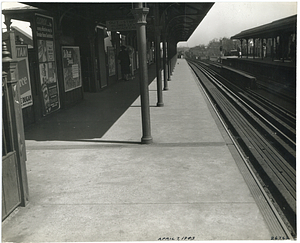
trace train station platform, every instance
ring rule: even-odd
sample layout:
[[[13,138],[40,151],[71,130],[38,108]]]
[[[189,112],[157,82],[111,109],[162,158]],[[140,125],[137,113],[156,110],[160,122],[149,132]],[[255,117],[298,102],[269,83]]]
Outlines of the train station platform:
[[[287,67],[291,67],[296,68],[296,63],[295,61],[287,60],[288,59],[283,60],[273,59],[269,57],[261,58],[262,57],[257,57],[253,58],[252,56],[242,56],[242,58],[234,57],[229,57],[229,58],[238,60],[239,61],[244,61],[257,63],[264,64],[280,66]],[[223,58],[226,59],[226,57]]]
[[[117,241],[154,241],[167,239],[200,241],[205,240],[269,240],[274,237],[244,178],[245,174],[237,164],[240,158],[230,138],[224,129],[184,59],[178,59],[167,91],[163,91],[164,107],[156,107],[156,93],[155,64],[149,67],[149,76],[154,78],[149,87],[151,124],[153,143],[148,145],[141,144],[141,121],[138,78],[127,82],[120,82],[99,93],[86,93],[84,101],[77,105],[66,110],[61,110],[38,124],[26,130],[27,168],[30,198],[30,203],[25,207],[20,207],[2,223],[2,242],[94,242]]]

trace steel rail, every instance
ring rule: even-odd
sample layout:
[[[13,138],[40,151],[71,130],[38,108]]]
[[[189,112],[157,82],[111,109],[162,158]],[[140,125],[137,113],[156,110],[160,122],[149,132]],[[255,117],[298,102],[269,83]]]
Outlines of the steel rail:
[[[246,102],[238,96],[236,94],[217,79],[210,73],[206,70],[204,68],[203,72],[210,78],[216,82],[217,82],[218,85],[226,90],[234,97],[246,106],[255,114],[259,117],[267,124],[279,133],[285,138],[292,144],[295,146],[296,146],[296,142],[293,140],[283,132],[277,127],[268,120],[262,115],[253,108]]]
[[[262,194],[268,205],[274,214],[277,220],[282,228],[284,232],[288,237],[289,239],[293,239],[294,238],[290,232],[290,231],[282,219],[269,197],[262,186],[254,172],[249,164],[248,160],[245,156],[240,147],[235,140],[233,136],[227,127],[225,122],[213,103],[207,92],[201,83],[199,82],[198,84],[202,90],[219,120],[230,138],[233,144],[237,150],[245,165],[259,190]],[[266,209],[262,202],[258,204],[258,205],[261,211],[266,212]],[[257,196],[253,196],[256,201],[262,200],[260,196],[259,195]],[[249,185],[249,189],[254,195],[258,195],[253,193],[254,188]],[[274,227],[274,223],[271,223],[271,227]],[[264,213],[263,215],[265,217],[266,217]],[[249,183],[249,180],[246,181]]]

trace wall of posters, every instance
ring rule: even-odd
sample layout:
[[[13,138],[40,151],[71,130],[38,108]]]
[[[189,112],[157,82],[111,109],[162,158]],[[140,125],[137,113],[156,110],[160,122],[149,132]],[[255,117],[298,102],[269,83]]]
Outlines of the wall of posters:
[[[38,52],[39,71],[40,77],[41,88],[43,100],[43,114],[44,116],[60,108],[59,88],[58,87],[57,73],[55,55],[54,38],[53,23],[53,19],[44,15],[36,14],[36,32]]]
[[[29,71],[28,54],[28,50],[27,45],[16,45],[16,58],[18,62],[18,74],[19,78],[20,92],[22,109],[29,106],[33,105],[33,102],[31,88]]]
[[[81,64],[80,61],[80,52],[79,47],[71,46],[63,46],[62,49],[62,54],[63,52],[62,58],[63,64],[64,82],[65,92],[75,89],[82,86]]]
[[[112,76],[116,74],[115,55],[115,49],[112,47],[107,47],[108,61],[108,68],[109,76]]]

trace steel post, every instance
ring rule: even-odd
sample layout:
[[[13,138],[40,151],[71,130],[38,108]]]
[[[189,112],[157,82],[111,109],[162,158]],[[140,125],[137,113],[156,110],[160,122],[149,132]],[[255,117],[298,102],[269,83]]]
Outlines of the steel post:
[[[163,60],[164,76],[164,90],[168,90],[169,89],[168,87],[167,72],[167,48],[166,37],[164,34],[163,39]]]
[[[168,71],[167,75],[168,73],[168,79],[166,80],[171,81],[171,60],[168,60],[168,66],[167,64]]]
[[[132,12],[137,22],[137,33],[138,51],[139,57],[140,79],[140,91],[141,103],[142,123],[142,127],[143,135],[141,141],[142,143],[147,144],[152,143],[151,129],[150,122],[150,113],[149,100],[148,77],[147,57],[146,42],[146,17],[149,11],[149,8],[143,8],[141,3],[140,5],[139,3],[138,8],[133,9]]]
[[[164,106],[163,99],[162,85],[161,68],[161,58],[160,43],[161,27],[159,24],[159,7],[157,3],[155,6],[155,17],[156,21],[155,30],[156,37],[155,38],[155,46],[156,68],[157,86],[157,106],[160,107]]]

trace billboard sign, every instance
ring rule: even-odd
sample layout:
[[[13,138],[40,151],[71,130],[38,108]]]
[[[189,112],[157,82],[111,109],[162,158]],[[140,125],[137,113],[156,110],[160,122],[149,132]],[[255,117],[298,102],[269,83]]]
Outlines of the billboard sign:
[[[130,19],[128,20],[114,20],[106,21],[106,26],[109,31],[125,31],[136,30],[136,20],[134,19]]]
[[[54,111],[58,110],[60,107],[59,89],[58,85],[56,63],[55,55],[54,36],[53,19],[50,17],[38,14],[36,14],[36,28],[35,30],[37,42],[38,54],[39,77],[40,77],[41,90],[43,99],[43,116],[47,115]]]
[[[64,81],[65,92],[75,89],[82,86],[81,64],[80,61],[80,51],[79,47],[73,46],[62,46],[62,57]]]
[[[27,45],[16,45],[16,58],[18,62],[18,69],[19,83],[20,89],[21,103],[22,109],[27,107],[33,105],[33,101],[31,89],[30,79],[29,70],[28,53],[28,49]]]

